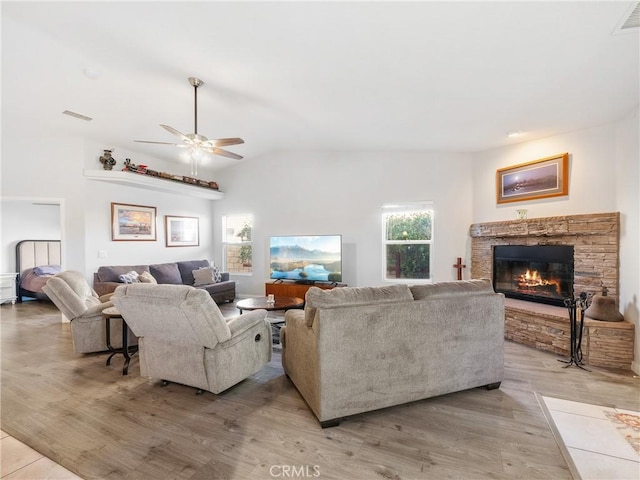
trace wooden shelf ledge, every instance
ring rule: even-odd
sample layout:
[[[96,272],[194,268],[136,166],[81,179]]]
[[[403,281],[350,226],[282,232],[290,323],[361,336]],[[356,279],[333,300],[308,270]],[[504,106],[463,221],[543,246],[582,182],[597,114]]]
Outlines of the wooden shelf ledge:
[[[224,193],[215,190],[176,181],[129,172],[119,171],[97,170],[83,170],[84,177],[89,179],[150,190],[179,195],[186,195],[197,198],[202,198],[210,200],[219,200],[224,198]]]

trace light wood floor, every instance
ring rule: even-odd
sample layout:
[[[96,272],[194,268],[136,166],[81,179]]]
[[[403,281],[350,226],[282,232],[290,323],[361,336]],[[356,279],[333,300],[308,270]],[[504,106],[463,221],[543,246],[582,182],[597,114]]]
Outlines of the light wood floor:
[[[354,479],[462,479],[572,478],[536,398],[535,392],[548,396],[640,411],[640,384],[630,371],[623,374],[595,368],[591,373],[572,367],[564,370],[554,355],[506,342],[506,377],[499,390],[475,389],[350,417],[338,427],[322,430],[295,388],[284,376],[278,353],[262,371],[221,395],[206,393],[198,397],[192,388],[173,384],[161,389],[158,381],[140,377],[137,359],[132,362],[129,376],[121,376],[122,359],[116,358],[108,368],[105,354],[79,355],[72,352],[69,325],[60,323],[60,315],[52,305],[36,301],[0,308],[1,364],[1,429],[85,479],[260,479],[287,478]],[[224,309],[226,315],[236,314],[232,304]]]

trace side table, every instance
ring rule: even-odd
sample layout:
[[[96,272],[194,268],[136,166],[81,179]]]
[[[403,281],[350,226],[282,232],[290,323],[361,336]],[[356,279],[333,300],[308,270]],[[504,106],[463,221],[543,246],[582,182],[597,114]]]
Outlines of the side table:
[[[112,357],[120,352],[125,360],[123,367],[123,375],[128,375],[128,367],[130,362],[131,356],[138,352],[138,347],[136,346],[129,347],[128,342],[128,325],[116,307],[108,307],[102,311],[103,318],[105,319],[106,331],[106,341],[108,349],[111,353],[107,359],[106,364],[109,367]],[[121,319],[122,329],[122,347],[118,349],[111,346],[111,336],[110,327],[111,319],[115,319],[117,318]],[[130,354],[130,348],[132,349]]]
[[[18,273],[0,273],[0,305],[6,302],[10,302],[15,305],[17,299],[16,288],[16,281]]]

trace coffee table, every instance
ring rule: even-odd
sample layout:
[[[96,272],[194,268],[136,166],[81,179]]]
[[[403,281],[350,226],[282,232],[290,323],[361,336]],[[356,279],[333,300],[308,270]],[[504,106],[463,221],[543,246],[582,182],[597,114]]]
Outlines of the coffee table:
[[[262,309],[270,311],[296,309],[300,309],[304,307],[305,302],[303,298],[294,297],[274,296],[274,303],[269,303],[267,296],[263,297],[258,297],[245,299],[237,302],[236,306],[242,315],[244,310],[250,311],[255,310]]]
[[[304,308],[305,301],[302,298],[294,297],[274,296],[274,302],[269,303],[267,297],[260,297],[244,299],[236,303],[241,315],[244,310],[250,311],[254,310],[263,309],[269,311],[296,309]],[[280,328],[285,323],[283,318],[267,318],[272,328],[272,341],[275,345],[280,343]]]

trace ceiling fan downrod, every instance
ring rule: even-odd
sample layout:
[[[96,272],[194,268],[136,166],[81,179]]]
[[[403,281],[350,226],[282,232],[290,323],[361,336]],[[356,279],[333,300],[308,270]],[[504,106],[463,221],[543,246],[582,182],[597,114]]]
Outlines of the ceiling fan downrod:
[[[198,132],[197,123],[197,91],[198,87],[204,84],[203,81],[195,77],[189,77],[188,79],[190,84],[194,87],[194,133],[197,137]]]

